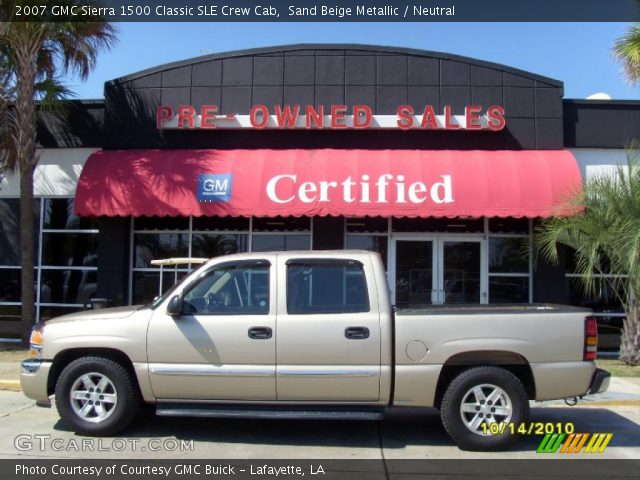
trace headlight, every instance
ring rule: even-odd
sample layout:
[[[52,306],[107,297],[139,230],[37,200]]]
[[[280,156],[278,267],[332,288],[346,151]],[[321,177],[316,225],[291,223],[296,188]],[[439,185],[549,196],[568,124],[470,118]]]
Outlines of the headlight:
[[[30,338],[30,358],[41,358],[42,351],[43,345],[43,334],[41,326],[36,326],[32,331]]]

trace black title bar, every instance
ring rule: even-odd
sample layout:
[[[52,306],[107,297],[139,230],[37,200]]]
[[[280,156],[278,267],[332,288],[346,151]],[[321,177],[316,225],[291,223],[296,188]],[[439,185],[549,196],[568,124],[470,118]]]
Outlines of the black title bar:
[[[8,10],[3,12],[3,16],[10,15],[12,21],[90,21],[99,15],[113,22],[339,22],[631,22],[640,21],[640,0],[396,0],[336,0],[332,1],[312,0],[203,0],[199,1],[171,0],[74,0],[2,0]]]

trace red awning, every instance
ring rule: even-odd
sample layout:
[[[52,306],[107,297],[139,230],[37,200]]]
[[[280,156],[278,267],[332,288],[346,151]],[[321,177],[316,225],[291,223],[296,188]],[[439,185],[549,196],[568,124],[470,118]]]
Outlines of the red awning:
[[[575,159],[569,151],[478,151],[372,150],[155,150],[101,151],[89,156],[78,183],[75,205],[76,213],[83,216],[291,216],[314,216],[319,215],[440,217],[444,216],[499,217],[543,217],[570,213],[564,205],[568,198],[581,188],[581,176]]]

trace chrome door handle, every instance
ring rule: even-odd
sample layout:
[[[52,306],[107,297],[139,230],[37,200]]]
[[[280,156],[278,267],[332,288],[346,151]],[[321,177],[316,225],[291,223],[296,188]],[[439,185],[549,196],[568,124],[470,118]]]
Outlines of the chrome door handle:
[[[272,336],[272,329],[269,327],[251,327],[248,331],[249,338],[256,339],[270,339]]]
[[[347,327],[345,330],[345,337],[348,339],[364,339],[369,338],[370,332],[367,327]]]

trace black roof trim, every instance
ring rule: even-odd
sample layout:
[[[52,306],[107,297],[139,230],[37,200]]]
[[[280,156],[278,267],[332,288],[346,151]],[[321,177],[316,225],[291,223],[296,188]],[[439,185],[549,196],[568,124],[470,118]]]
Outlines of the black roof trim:
[[[595,106],[640,106],[640,100],[626,99],[616,99],[618,100],[610,99],[563,99],[564,103],[576,105]]]
[[[500,64],[453,54],[417,49],[401,47],[364,44],[330,44],[296,44],[264,47],[217,53],[160,65],[108,81],[106,85],[115,85],[166,70],[213,60],[260,54],[314,49],[325,50],[355,50],[390,53],[395,53],[419,56],[433,57],[442,59],[459,61],[483,67],[496,69],[563,88],[563,82],[558,80]]]
[[[66,98],[59,101],[62,106],[67,105],[100,105],[104,106],[105,102],[105,98],[99,99],[80,99]],[[36,99],[35,103],[38,107],[40,105],[41,101],[37,100]]]

